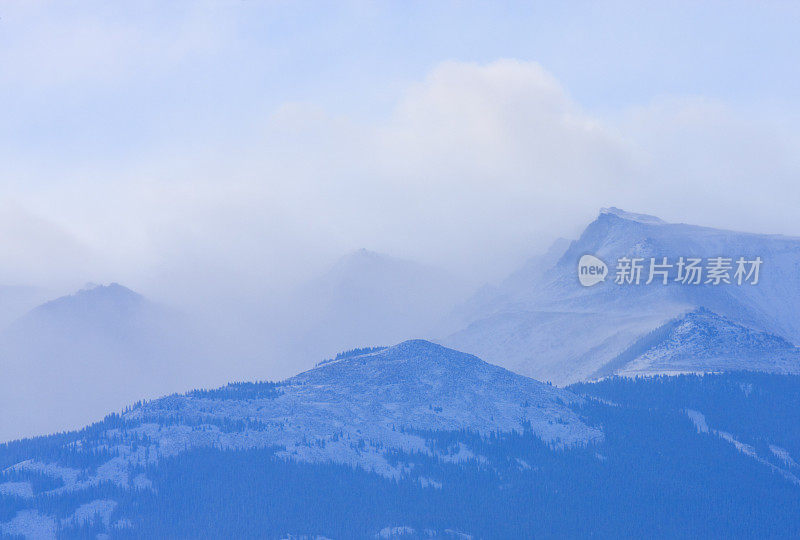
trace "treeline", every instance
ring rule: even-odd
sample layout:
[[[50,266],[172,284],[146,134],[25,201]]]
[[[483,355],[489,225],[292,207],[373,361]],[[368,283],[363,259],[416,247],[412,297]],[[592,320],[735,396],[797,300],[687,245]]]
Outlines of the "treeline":
[[[244,450],[196,449],[129,471],[131,475],[142,473],[153,482],[153,489],[131,490],[105,484],[83,491],[29,500],[0,496],[0,522],[9,520],[21,509],[33,507],[63,519],[92,499],[111,499],[119,503],[110,518],[112,538],[278,538],[287,535],[322,535],[332,538],[371,538],[384,527],[409,526],[420,532],[454,530],[485,538],[576,537],[663,537],[739,538],[800,537],[800,487],[713,433],[699,433],[684,410],[691,408],[705,413],[712,428],[726,430],[745,441],[757,436],[762,443],[780,444],[797,458],[800,436],[800,377],[743,373],[717,375],[605,380],[599,383],[575,385],[571,389],[591,398],[574,407],[588,423],[602,428],[605,437],[599,442],[567,449],[540,440],[529,427],[522,432],[481,434],[468,431],[412,431],[426,440],[428,450],[446,456],[444,460],[426,453],[388,452],[387,459],[406,475],[396,480],[345,465],[301,463],[281,459],[273,448]],[[80,528],[63,528],[63,537],[92,537],[106,527],[97,520]],[[38,478],[37,489],[47,488],[47,479]],[[38,452],[33,440],[27,450]]]
[[[595,383],[577,383],[568,388],[576,393],[599,398],[635,409],[654,409],[675,411],[696,410],[704,415],[710,427],[717,430],[735,434],[738,439],[762,450],[768,457],[771,453],[769,445],[782,447],[797,459],[800,455],[800,375],[786,375],[752,372],[733,372],[717,374],[645,377],[633,378],[611,378]]]
[[[198,389],[185,393],[188,397],[224,400],[272,399],[281,395],[283,391],[279,390],[282,383],[266,382],[243,382],[231,383],[216,389]]]

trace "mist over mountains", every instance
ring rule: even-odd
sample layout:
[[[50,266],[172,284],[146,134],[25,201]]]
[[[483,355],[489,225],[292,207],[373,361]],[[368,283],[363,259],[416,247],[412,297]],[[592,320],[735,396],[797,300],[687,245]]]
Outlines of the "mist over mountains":
[[[797,372],[800,335],[796,307],[800,289],[800,240],[776,235],[758,235],[664,222],[656,217],[604,209],[576,241],[558,240],[546,253],[532,256],[498,285],[487,285],[473,293],[457,278],[435,268],[365,250],[353,252],[290,295],[289,300],[266,309],[268,316],[253,319],[243,310],[239,321],[220,327],[158,304],[118,284],[91,287],[34,308],[0,331],[0,353],[9,376],[3,378],[1,440],[77,427],[137,400],[200,387],[216,387],[226,382],[270,379],[273,373],[297,373],[340,351],[426,337],[522,374],[561,385],[620,373],[635,374],[677,373],[748,369],[786,373]],[[760,256],[764,261],[759,285],[687,286],[670,281],[670,285],[617,286],[609,280],[592,288],[581,287],[576,278],[577,259],[588,252],[599,256],[611,266],[620,257]],[[17,297],[6,294],[10,306]]]
[[[83,429],[0,444],[0,536],[33,538],[177,536],[288,536],[450,538],[596,534],[641,536],[654,529],[673,536],[689,529],[702,536],[743,531],[757,538],[799,532],[796,516],[800,479],[800,435],[796,431],[800,388],[798,239],[724,231],[681,224],[605,208],[576,241],[559,240],[543,255],[533,256],[505,279],[468,295],[460,281],[436,269],[364,250],[349,255],[301,289],[264,324],[260,341],[240,342],[241,334],[200,325],[198,319],[161,305],[121,285],[91,286],[35,307],[0,331],[0,352],[6,375],[0,382],[0,438],[10,439],[87,425]],[[759,257],[764,261],[758,284],[684,285],[670,272],[667,283],[623,286],[610,278],[589,288],[578,283],[577,260],[590,253],[613,265],[620,257]],[[311,368],[277,383],[257,375],[239,381],[232,373],[269,373],[271,354],[282,354],[285,364]],[[417,338],[413,335],[437,336],[455,349]],[[259,359],[249,365],[243,350]]]
[[[290,303],[261,311],[267,315],[259,318],[243,311],[238,318],[239,328],[208,321],[157,303],[115,282],[106,286],[90,285],[81,290],[34,307],[0,330],[0,357],[7,374],[0,383],[0,440],[75,428],[140,399],[151,398],[196,387],[214,387],[232,380],[266,379],[277,371],[294,373],[338,352],[367,344],[377,345],[434,333],[433,328],[457,299],[466,294],[464,285],[446,273],[430,267],[365,250],[350,253],[294,294]],[[10,306],[16,298],[9,287],[4,297]]]
[[[437,268],[367,250],[361,249],[344,256],[322,274],[300,288],[286,307],[286,320],[291,321],[291,327],[284,330],[284,341],[290,354],[297,356],[298,352],[306,359],[321,359],[339,351],[370,345],[383,345],[413,338],[433,338],[437,330],[437,326],[456,302],[465,297],[469,289],[459,278]]]
[[[261,540],[800,539],[800,42],[800,2],[433,2],[107,2],[12,2],[0,2],[0,525],[0,540],[256,539]]]
[[[4,328],[39,305],[47,301],[52,294],[45,289],[31,286],[0,286],[0,328]]]
[[[208,368],[201,335],[183,315],[150,301],[123,286],[115,283],[107,286],[90,286],[71,295],[58,298],[33,309],[0,332],[0,352],[4,375],[0,381],[0,440],[63,430],[103,416],[105,411],[119,409],[142,398],[159,396],[203,381],[196,370]]]
[[[477,354],[489,361],[536,378],[562,384],[583,380],[605,371],[604,366],[622,354],[640,338],[667,323],[698,308],[705,308],[731,322],[766,332],[794,344],[800,343],[800,329],[797,316],[797,300],[800,295],[800,239],[775,235],[757,235],[682,224],[669,224],[655,217],[629,213],[613,208],[604,210],[563,253],[560,258],[522,286],[471,301],[464,326],[443,340],[448,345]],[[593,254],[607,262],[612,272],[617,260],[623,257],[677,261],[679,257],[761,257],[764,261],[759,284],[752,286],[700,284],[693,286],[675,282],[677,268],[670,269],[668,284],[616,286],[611,278],[595,287],[581,287],[576,276],[577,262],[583,254]],[[742,355],[739,367],[747,368],[747,357]]]

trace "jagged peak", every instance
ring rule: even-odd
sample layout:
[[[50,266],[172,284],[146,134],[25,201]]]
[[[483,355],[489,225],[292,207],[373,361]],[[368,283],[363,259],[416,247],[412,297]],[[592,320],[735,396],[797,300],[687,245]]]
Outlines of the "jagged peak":
[[[600,209],[600,216],[607,215],[612,215],[625,220],[644,224],[657,225],[663,225],[668,223],[657,217],[647,214],[643,214],[628,212],[616,207],[611,207],[605,208],[606,207]]]

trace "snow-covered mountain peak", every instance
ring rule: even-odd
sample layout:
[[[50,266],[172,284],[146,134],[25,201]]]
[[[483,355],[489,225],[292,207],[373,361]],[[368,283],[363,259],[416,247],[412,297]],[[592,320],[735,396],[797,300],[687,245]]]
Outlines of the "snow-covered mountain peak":
[[[402,342],[394,346],[378,352],[376,354],[388,360],[400,360],[406,362],[423,362],[427,361],[434,362],[450,363],[453,364],[458,363],[485,364],[482,360],[472,355],[466,354],[423,339],[410,339]]]
[[[345,357],[337,361],[326,363],[286,380],[284,388],[295,386],[312,386],[323,390],[329,398],[333,396],[353,404],[361,401],[373,409],[376,402],[395,412],[395,407],[408,408],[411,404],[423,410],[431,403],[450,406],[452,411],[458,411],[458,402],[468,395],[475,408],[472,412],[479,416],[481,410],[485,410],[490,428],[505,431],[519,428],[512,416],[493,408],[500,403],[535,403],[547,408],[556,403],[570,403],[576,398],[570,393],[518,375],[497,366],[491,365],[474,356],[423,340],[410,340],[385,349]],[[462,427],[478,430],[485,430],[464,417]],[[396,416],[392,422],[416,424]],[[428,418],[421,421],[427,427]],[[523,410],[516,413],[526,416]]]
[[[598,375],[609,375],[615,373],[626,375],[647,375],[661,373],[676,373],[722,371],[758,371],[780,373],[800,373],[800,349],[779,336],[736,323],[704,307],[700,307],[672,320],[644,336],[608,364]]]
[[[655,216],[644,214],[634,213],[625,211],[616,207],[609,207],[607,208],[601,208],[600,212],[600,216],[614,216],[629,221],[646,224],[655,225],[660,225],[668,223]]]
[[[544,440],[556,445],[571,445],[602,438],[601,432],[584,424],[568,405],[581,399],[571,392],[547,385],[487,363],[473,356],[422,340],[410,340],[395,346],[363,353],[347,354],[275,385],[267,383],[230,385],[221,389],[171,396],[138,406],[123,416],[132,427],[128,432],[133,439],[139,432],[161,439],[159,452],[169,454],[187,447],[212,445],[226,447],[284,447],[286,457],[306,461],[333,461],[355,465],[390,475],[400,473],[384,459],[386,451],[392,449],[429,453],[424,440],[416,432],[462,430],[484,433],[531,430]],[[208,424],[244,422],[243,431],[234,433],[209,431]],[[366,440],[366,446],[355,447],[353,441]],[[308,440],[323,441],[318,445],[306,446]]]
[[[442,356],[445,352],[450,350],[445,347],[423,339],[411,339],[391,347],[370,347],[342,352],[332,359],[321,362],[313,371],[322,366],[327,366],[338,363],[356,363],[361,364],[385,362],[394,359],[402,362],[406,362],[412,359],[436,358]],[[458,353],[464,356],[472,357],[463,353]],[[481,360],[474,358],[479,362]]]
[[[430,444],[430,432],[510,433],[529,430],[554,447],[581,445],[604,438],[601,430],[587,425],[570,405],[583,399],[566,390],[553,387],[486,363],[476,357],[421,340],[410,340],[389,348],[347,353],[332,361],[280,383],[234,383],[214,390],[197,390],[181,395],[176,394],[134,406],[120,416],[114,415],[86,430],[71,435],[63,442],[75,451],[107,456],[92,474],[83,474],[66,464],[20,461],[15,467],[64,471],[69,481],[52,493],[79,491],[108,481],[123,487],[147,483],[130,477],[131,467],[144,466],[200,447],[238,450],[273,447],[281,457],[297,461],[342,463],[395,478],[417,473],[406,463],[395,458],[397,452],[424,456],[447,463],[485,460],[478,449],[463,443],[445,447]]]
[[[459,387],[458,391],[472,390],[476,384],[481,385],[490,378],[502,383],[518,384],[524,381],[524,386],[532,388],[539,386],[549,388],[539,382],[517,376],[501,368],[486,363],[476,357],[421,339],[406,341],[391,347],[364,354],[347,356],[337,361],[326,363],[289,379],[286,384],[332,385],[332,391],[344,393],[358,391],[366,385],[372,386],[372,391],[386,391],[390,388],[396,388],[396,394],[392,399],[399,399],[406,391],[418,395],[422,399],[437,399],[439,392],[447,392],[449,387]],[[421,393],[431,394],[422,398]],[[568,401],[567,396],[558,396]],[[481,392],[490,390],[483,388]]]
[[[800,344],[800,321],[797,317],[797,304],[800,299],[800,239],[782,236],[745,233],[679,223],[667,223],[657,218],[610,208],[603,211],[568,248],[556,263],[547,266],[541,264],[538,272],[527,270],[512,274],[514,286],[489,291],[468,304],[469,311],[460,313],[463,325],[446,339],[445,343],[531,377],[566,384],[607,371],[607,365],[645,335],[687,312],[703,307],[734,323],[775,335],[795,345]],[[587,253],[598,257],[608,265],[609,276],[616,275],[619,262],[624,258],[641,260],[643,270],[638,284],[618,283],[613,278],[593,287],[582,287],[576,275],[577,262]],[[706,273],[711,260],[718,257],[730,259],[731,267],[728,283],[688,285],[677,279],[679,259],[698,258]],[[738,283],[733,279],[737,258],[762,261],[758,284]],[[665,258],[669,266],[666,285],[658,280],[646,285],[651,263]]]
[[[416,362],[424,363],[425,361],[436,362],[445,359],[453,361],[467,359],[473,362],[481,363],[482,361],[476,357],[450,349],[438,344],[422,339],[410,339],[391,347],[377,348],[377,350],[367,349],[360,353],[342,355],[342,358],[337,361],[341,363],[378,363],[399,362],[403,363]]]

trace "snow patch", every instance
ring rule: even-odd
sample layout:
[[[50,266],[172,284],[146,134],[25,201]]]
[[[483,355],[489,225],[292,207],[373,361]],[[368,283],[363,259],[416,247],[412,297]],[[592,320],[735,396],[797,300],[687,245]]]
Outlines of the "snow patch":
[[[110,523],[110,517],[117,505],[116,501],[104,499],[97,499],[78,507],[72,515],[62,520],[62,525],[78,527],[91,522],[97,518],[99,518],[107,529]]]
[[[41,514],[35,510],[23,510],[18,512],[13,519],[8,522],[0,523],[0,532],[6,535],[15,536],[21,536],[28,540],[51,540],[56,538],[56,522],[53,517]]]
[[[792,473],[773,464],[758,455],[756,449],[752,446],[742,442],[737,439],[730,433],[709,428],[704,415],[698,411],[687,409],[685,412],[693,422],[699,433],[711,433],[734,446],[736,450],[766,466],[775,472],[779,473],[787,480],[796,485],[800,485],[800,479]],[[791,459],[786,450],[770,444],[770,449],[774,455],[782,459],[786,458]]]
[[[398,526],[394,527],[386,527],[382,529],[376,534],[376,538],[385,539],[391,539],[406,536],[414,535],[416,531],[414,528],[407,526]]]
[[[791,467],[798,467],[798,465],[786,449],[775,445],[770,444],[769,447],[771,452],[778,458],[782,461],[784,465]]]
[[[5,496],[14,496],[22,498],[33,498],[33,489],[31,483],[27,482],[6,482],[1,484],[0,485],[0,495]]]
[[[441,489],[443,485],[442,482],[437,481],[433,479],[426,477],[419,477],[418,480],[422,488],[426,488],[430,487],[436,489]]]
[[[709,429],[704,415],[698,411],[690,409],[686,409],[687,416],[691,419],[694,424],[696,428],[698,433],[708,433]]]

